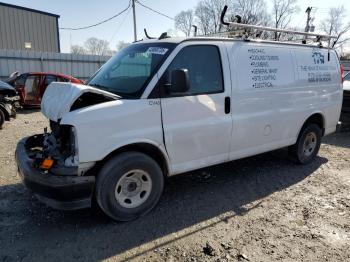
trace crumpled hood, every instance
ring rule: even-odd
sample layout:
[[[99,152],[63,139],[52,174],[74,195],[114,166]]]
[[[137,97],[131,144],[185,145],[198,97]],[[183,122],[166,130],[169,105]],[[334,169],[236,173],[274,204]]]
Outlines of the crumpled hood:
[[[5,82],[1,81],[0,82],[0,90],[11,90],[15,91],[15,89],[10,85]]]
[[[114,99],[119,99],[120,97],[116,95],[90,86],[79,84],[70,83],[52,82],[47,88],[42,99],[41,106],[41,112],[48,118],[53,121],[57,121],[63,117],[66,113],[70,112],[71,107],[76,100],[84,93],[93,93],[98,94]]]

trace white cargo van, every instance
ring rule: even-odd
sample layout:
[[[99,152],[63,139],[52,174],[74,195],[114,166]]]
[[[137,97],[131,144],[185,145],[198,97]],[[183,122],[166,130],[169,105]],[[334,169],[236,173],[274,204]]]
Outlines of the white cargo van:
[[[342,102],[342,84],[339,60],[334,50],[311,45],[273,42],[256,40],[220,38],[194,37],[185,39],[169,38],[143,41],[135,43],[117,53],[84,85],[65,83],[54,83],[49,86],[42,101],[42,113],[50,120],[51,132],[26,138],[17,143],[16,157],[20,173],[26,186],[33,190],[42,201],[56,208],[72,209],[89,207],[94,197],[105,213],[114,219],[125,221],[139,217],[153,208],[162,194],[165,177],[289,146],[290,154],[297,163],[306,164],[313,160],[318,152],[322,137],[335,131],[339,119]]]

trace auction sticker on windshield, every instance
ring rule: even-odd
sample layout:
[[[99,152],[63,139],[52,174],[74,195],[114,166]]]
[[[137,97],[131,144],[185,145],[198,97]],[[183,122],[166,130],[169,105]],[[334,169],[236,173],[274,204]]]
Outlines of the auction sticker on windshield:
[[[157,47],[149,47],[147,51],[148,53],[162,55],[167,54],[165,53],[169,50],[167,48]]]

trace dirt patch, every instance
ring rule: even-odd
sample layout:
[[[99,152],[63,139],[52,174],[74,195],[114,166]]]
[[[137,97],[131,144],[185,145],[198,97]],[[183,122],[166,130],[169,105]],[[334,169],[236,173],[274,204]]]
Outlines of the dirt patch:
[[[125,260],[146,261],[340,261],[350,261],[350,132],[346,131],[325,138],[319,156],[312,164],[305,166],[295,165],[288,160],[285,149],[177,176],[167,180],[164,194],[154,211],[139,220],[126,223],[116,223],[107,218],[96,208],[70,212],[57,211],[43,205],[24,188],[17,174],[14,158],[15,145],[19,139],[25,136],[41,132],[48,122],[39,112],[34,110],[20,112],[17,120],[6,123],[0,135],[0,261],[7,261],[98,261],[102,260],[121,261]]]

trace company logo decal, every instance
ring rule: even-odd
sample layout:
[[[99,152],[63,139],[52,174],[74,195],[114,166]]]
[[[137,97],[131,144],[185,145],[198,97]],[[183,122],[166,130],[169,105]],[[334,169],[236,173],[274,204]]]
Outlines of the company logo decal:
[[[324,64],[325,62],[324,55],[321,54],[321,52],[314,51],[312,55],[315,64]]]

